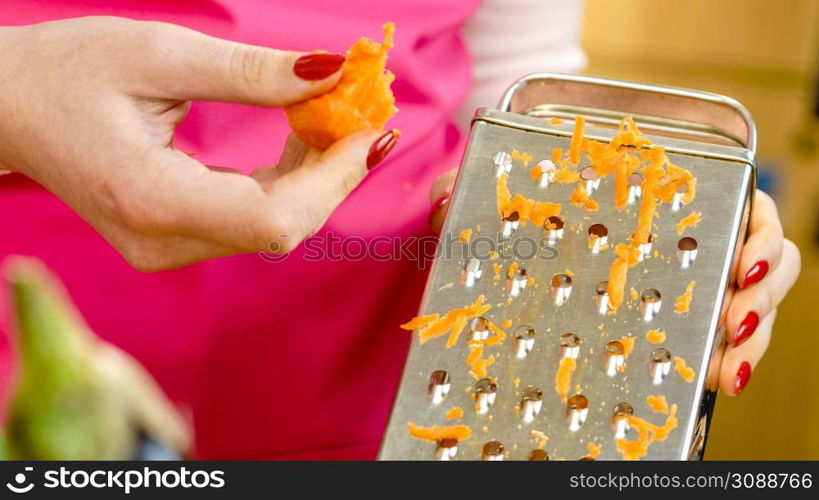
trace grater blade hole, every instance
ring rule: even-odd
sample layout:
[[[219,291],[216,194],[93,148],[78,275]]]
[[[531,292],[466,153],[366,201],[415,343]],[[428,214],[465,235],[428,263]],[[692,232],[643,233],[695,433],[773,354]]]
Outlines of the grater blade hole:
[[[535,330],[531,327],[527,325],[521,325],[516,329],[514,334],[515,342],[515,352],[517,358],[522,359],[526,357],[531,351],[533,347],[535,339]]]
[[[649,322],[659,313],[662,304],[661,295],[659,291],[653,288],[648,288],[641,293],[640,298],[640,304],[639,308],[641,317],[645,322]]]
[[[683,237],[678,241],[677,248],[677,256],[682,268],[688,268],[693,264],[696,258],[698,250],[698,241],[692,237]]]
[[[650,356],[649,367],[649,375],[653,384],[658,385],[662,383],[669,374],[671,366],[671,353],[667,350],[663,348],[653,350]]]
[[[430,376],[428,387],[428,392],[433,404],[439,404],[444,401],[449,392],[451,386],[449,373],[443,370],[434,370]]]
[[[482,460],[487,461],[500,461],[504,460],[504,453],[505,449],[503,444],[497,440],[492,440],[484,444],[482,451]]]
[[[556,306],[562,306],[568,299],[572,290],[572,279],[569,275],[562,273],[554,275],[551,281],[551,297]]]
[[[560,341],[559,358],[569,358],[577,359],[580,348],[580,338],[573,333],[566,333],[560,336]]]

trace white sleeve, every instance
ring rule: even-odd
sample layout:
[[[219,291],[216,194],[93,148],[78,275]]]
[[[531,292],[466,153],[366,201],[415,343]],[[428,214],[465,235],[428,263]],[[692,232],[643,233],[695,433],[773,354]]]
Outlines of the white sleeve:
[[[582,10],[582,0],[482,0],[480,7],[464,27],[464,37],[473,60],[474,76],[474,87],[460,109],[458,118],[461,124],[467,124],[478,107],[495,107],[508,86],[517,79],[527,74],[542,71],[573,73],[581,71],[586,63],[586,57],[581,48],[579,39]]]

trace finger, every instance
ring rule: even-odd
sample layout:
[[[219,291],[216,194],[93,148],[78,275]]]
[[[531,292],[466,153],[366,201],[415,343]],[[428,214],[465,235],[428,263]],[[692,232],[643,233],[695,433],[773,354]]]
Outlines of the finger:
[[[796,246],[789,240],[785,240],[780,263],[769,275],[755,286],[745,289],[737,290],[731,301],[726,319],[726,324],[729,340],[735,346],[743,344],[754,334],[758,327],[760,319],[768,315],[782,301],[797,279],[801,268],[801,256]]]
[[[434,204],[438,200],[443,197],[447,197],[451,195],[457,175],[459,169],[455,168],[455,169],[450,170],[440,176],[434,181],[430,190],[430,202]]]
[[[364,178],[369,170],[394,147],[398,136],[397,131],[382,132],[373,130],[366,130],[354,134],[336,143],[312,160],[309,152],[300,166],[280,176],[268,189],[268,193],[281,206],[283,218],[291,221],[291,233],[287,236],[301,239],[314,233],[326,220],[332,212]]]
[[[734,396],[739,395],[747,385],[752,373],[767,349],[771,338],[772,327],[776,317],[776,309],[762,319],[756,335],[739,347],[727,346],[722,361],[720,372],[720,388],[725,395]]]
[[[300,140],[294,133],[290,133],[288,136],[278,163],[274,166],[261,168],[254,171],[251,176],[263,185],[268,186],[282,175],[295,169],[306,163],[311,163],[316,161],[320,158],[322,151],[311,147]]]
[[[176,235],[148,236],[132,230],[117,221],[104,219],[89,219],[92,225],[110,244],[116,248],[130,266],[141,272],[152,272],[178,268],[198,262],[224,256],[242,253],[243,249],[224,245],[205,240]]]
[[[434,182],[430,190],[430,199],[431,205],[428,220],[429,225],[435,233],[440,233],[442,228],[451,195],[457,175],[459,169],[453,169],[438,177]]]
[[[771,197],[762,191],[756,190],[753,208],[749,226],[749,236],[743,248],[738,269],[738,283],[741,288],[745,288],[759,281],[779,264],[783,240],[783,232],[775,204]]]
[[[179,235],[209,241],[244,251],[264,251],[274,243],[281,252],[290,251],[325,220],[331,212],[364,177],[375,152],[383,156],[384,136],[392,138],[387,151],[394,145],[397,134],[367,130],[352,135],[332,145],[315,161],[281,176],[268,187],[247,176],[213,171],[183,153],[167,149],[154,152],[157,156],[146,161],[142,175],[129,177],[131,181],[121,192],[119,206],[128,227],[141,234],[152,235]]]
[[[165,23],[141,22],[134,24],[128,47],[133,52],[147,55],[128,59],[127,78],[132,81],[134,75],[139,75],[140,91],[147,91],[153,97],[186,100],[228,101],[267,106],[284,106],[328,91],[338,82],[345,57],[338,54],[283,51],[219,39],[185,28]]]

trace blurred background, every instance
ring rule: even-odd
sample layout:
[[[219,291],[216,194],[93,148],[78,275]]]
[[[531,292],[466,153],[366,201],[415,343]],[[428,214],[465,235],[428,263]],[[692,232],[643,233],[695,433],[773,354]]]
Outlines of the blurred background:
[[[768,0],[688,0],[684,2],[665,0],[617,0],[616,10],[608,0],[586,0],[583,24],[583,46],[589,58],[587,74],[685,87],[729,95],[747,106],[755,118],[759,133],[760,187],[773,196],[779,205],[786,236],[795,241],[802,251],[803,265],[801,277],[779,310],[773,338],[767,354],[754,373],[753,380],[740,398],[719,397],[705,459],[819,459],[819,376],[814,357],[819,350],[819,302],[814,284],[819,283],[819,115],[817,75],[819,68],[819,0],[790,0],[781,3]]]

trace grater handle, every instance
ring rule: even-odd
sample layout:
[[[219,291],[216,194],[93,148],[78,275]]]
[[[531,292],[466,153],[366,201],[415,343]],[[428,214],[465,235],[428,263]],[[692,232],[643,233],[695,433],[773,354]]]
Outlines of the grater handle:
[[[712,142],[708,138],[719,137],[729,140],[755,153],[756,149],[756,127],[748,110],[736,100],[717,94],[666,86],[638,83],[578,75],[551,73],[535,73],[517,80],[505,93],[499,106],[501,111],[538,116],[554,116],[582,114],[602,122],[615,123],[625,115],[632,115],[636,121],[672,133],[678,131],[698,137],[704,142]]]

